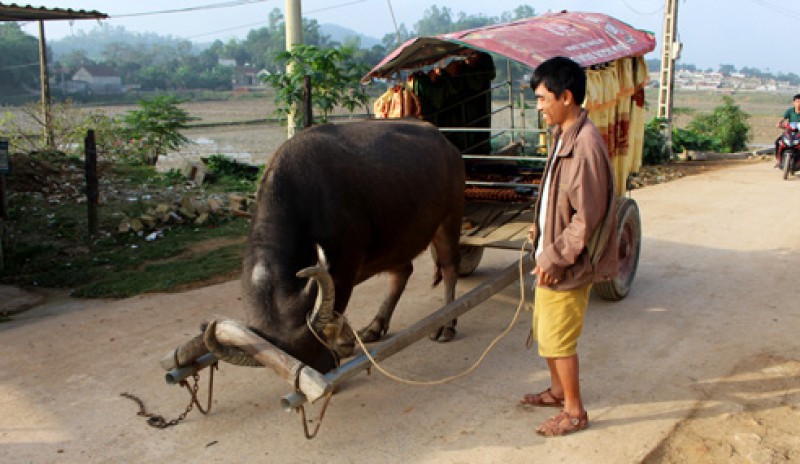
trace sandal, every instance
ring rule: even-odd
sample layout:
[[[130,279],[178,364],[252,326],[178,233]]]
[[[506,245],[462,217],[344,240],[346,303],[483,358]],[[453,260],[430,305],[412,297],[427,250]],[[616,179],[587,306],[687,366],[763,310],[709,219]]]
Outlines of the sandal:
[[[562,408],[564,399],[563,398],[559,398],[552,393],[551,388],[549,388],[539,393],[527,394],[526,393],[520,401],[521,406],[522,405],[541,407],[557,407]]]
[[[548,437],[560,436],[572,433],[585,429],[589,426],[588,417],[588,413],[584,411],[583,413],[576,417],[571,417],[569,414],[562,410],[559,414],[546,421],[535,430],[539,434]]]

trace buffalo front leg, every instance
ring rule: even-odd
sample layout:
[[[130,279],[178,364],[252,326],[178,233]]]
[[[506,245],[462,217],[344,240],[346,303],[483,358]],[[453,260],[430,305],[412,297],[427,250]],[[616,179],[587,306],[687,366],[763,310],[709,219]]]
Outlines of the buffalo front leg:
[[[365,343],[377,341],[387,333],[392,315],[401,296],[413,271],[413,263],[410,261],[401,267],[387,273],[389,281],[389,291],[378,312],[370,324],[358,331],[358,335]]]

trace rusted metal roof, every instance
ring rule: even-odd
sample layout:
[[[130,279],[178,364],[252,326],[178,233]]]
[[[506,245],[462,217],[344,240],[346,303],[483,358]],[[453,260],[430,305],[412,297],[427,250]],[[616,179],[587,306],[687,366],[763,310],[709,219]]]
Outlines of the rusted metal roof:
[[[0,22],[7,21],[63,20],[102,19],[107,19],[108,15],[95,10],[90,11],[69,9],[37,7],[29,5],[8,4],[0,3]]]
[[[475,49],[501,55],[533,68],[549,58],[560,55],[572,58],[584,67],[625,57],[644,55],[655,48],[655,39],[652,33],[636,29],[612,17],[599,13],[563,11],[559,13],[549,13],[526,19],[429,37],[418,37],[410,39],[386,57],[361,80],[365,82],[374,77],[387,77],[401,70],[406,70],[434,63],[444,58],[459,54],[468,49]]]

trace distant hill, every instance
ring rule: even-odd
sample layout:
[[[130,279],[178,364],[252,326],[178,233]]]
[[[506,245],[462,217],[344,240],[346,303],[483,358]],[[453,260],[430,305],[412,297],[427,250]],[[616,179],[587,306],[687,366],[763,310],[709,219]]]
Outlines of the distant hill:
[[[321,34],[330,36],[332,40],[341,43],[345,43],[347,39],[356,37],[360,39],[360,44],[361,48],[368,49],[375,45],[379,45],[382,43],[380,39],[364,35],[350,29],[334,24],[320,24],[320,30]]]
[[[102,24],[91,29],[88,33],[81,30],[57,40],[50,40],[47,45],[52,49],[55,60],[74,51],[81,50],[86,53],[87,57],[94,60],[102,60],[104,52],[108,46],[117,43],[142,47],[149,47],[161,45],[174,47],[183,40],[169,35],[161,35],[150,32],[141,33],[128,31],[123,26],[111,26],[107,24]],[[197,46],[193,44],[192,53],[198,53],[208,46]]]

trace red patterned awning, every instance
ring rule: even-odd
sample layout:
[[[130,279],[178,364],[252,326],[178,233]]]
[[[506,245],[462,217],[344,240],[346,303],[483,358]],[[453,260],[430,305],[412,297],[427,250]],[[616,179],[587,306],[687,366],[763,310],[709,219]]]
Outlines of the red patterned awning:
[[[512,22],[444,34],[433,37],[419,37],[411,39],[388,55],[361,80],[367,81],[375,77],[388,77],[399,71],[413,69],[434,63],[446,57],[459,54],[467,49],[476,49],[503,56],[533,68],[553,56],[568,56],[585,67],[627,57],[643,55],[655,49],[655,38],[652,33],[636,29],[625,23],[604,14],[584,12],[561,12],[546,14]]]

